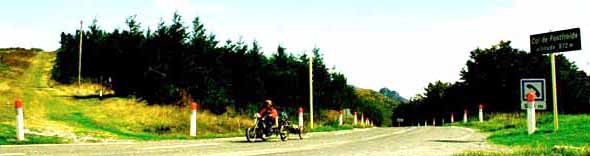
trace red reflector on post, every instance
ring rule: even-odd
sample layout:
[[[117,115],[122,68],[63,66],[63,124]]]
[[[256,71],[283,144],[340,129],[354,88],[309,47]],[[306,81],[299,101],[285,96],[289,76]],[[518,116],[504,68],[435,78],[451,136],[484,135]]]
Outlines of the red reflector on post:
[[[16,109],[21,108],[23,107],[23,103],[22,102],[18,97],[15,101],[15,107]]]
[[[198,107],[196,102],[192,102],[191,105],[191,111],[196,110],[197,110],[197,106]]]

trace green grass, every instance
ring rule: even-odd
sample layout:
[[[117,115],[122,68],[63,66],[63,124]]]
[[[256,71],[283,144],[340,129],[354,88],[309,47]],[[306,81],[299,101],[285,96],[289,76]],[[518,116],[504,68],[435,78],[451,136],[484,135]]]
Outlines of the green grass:
[[[83,83],[81,87],[74,85],[54,85],[49,76],[55,55],[54,53],[39,53],[27,58],[13,56],[27,66],[20,66],[0,65],[0,69],[8,69],[22,72],[9,72],[10,75],[0,76],[0,145],[7,144],[65,143],[76,142],[97,142],[109,140],[139,140],[196,139],[206,138],[235,137],[243,136],[244,129],[252,125],[253,121],[251,117],[238,113],[231,108],[226,114],[216,115],[212,114],[207,111],[198,111],[197,136],[193,137],[188,136],[189,122],[189,109],[170,106],[148,105],[131,97],[117,97],[101,100],[94,98],[77,99],[72,96],[96,95],[99,85]],[[13,101],[17,96],[24,101],[25,119],[25,128],[35,133],[25,133],[27,141],[17,142],[15,138],[14,125],[14,111],[13,104],[6,101]],[[328,131],[352,129],[352,126],[334,126],[327,123],[334,123],[334,111],[320,123],[314,131]],[[43,136],[31,134],[42,134]]]
[[[0,131],[3,133],[0,133],[0,145],[7,144],[49,144],[64,143],[68,143],[72,141],[70,140],[54,136],[42,136],[30,134],[25,134],[26,141],[17,141],[16,138],[16,134],[15,127],[10,125],[0,124]]]
[[[469,122],[465,124],[459,123],[452,125],[474,128],[478,129],[482,131],[492,133],[488,140],[492,143],[509,146],[514,149],[512,153],[493,153],[481,151],[474,151],[461,154],[464,155],[590,155],[590,150],[587,149],[590,147],[590,115],[559,115],[560,126],[558,131],[554,131],[553,120],[552,114],[537,115],[537,130],[533,135],[528,135],[527,131],[525,113],[521,114],[500,114],[492,115],[489,120],[483,123],[475,122]]]

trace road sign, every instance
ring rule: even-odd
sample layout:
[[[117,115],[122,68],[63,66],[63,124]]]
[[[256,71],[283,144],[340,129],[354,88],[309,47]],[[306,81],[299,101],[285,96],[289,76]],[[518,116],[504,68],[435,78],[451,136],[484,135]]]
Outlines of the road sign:
[[[530,47],[531,53],[539,53],[543,54],[561,52],[577,50],[581,50],[581,37],[580,28],[574,28],[570,29],[552,32],[532,35],[530,37]]]
[[[546,110],[547,106],[546,105],[546,90],[545,79],[521,79],[520,84],[520,91],[521,109],[526,109],[527,103],[527,93],[532,92],[536,93],[535,94],[535,106],[537,110]]]

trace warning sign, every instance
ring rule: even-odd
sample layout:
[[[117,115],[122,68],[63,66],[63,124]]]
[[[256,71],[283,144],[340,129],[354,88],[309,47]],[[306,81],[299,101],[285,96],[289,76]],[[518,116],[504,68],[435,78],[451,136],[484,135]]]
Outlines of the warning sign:
[[[526,109],[527,103],[527,95],[530,91],[531,92],[535,94],[535,106],[536,110],[546,110],[547,106],[546,105],[546,90],[545,79],[521,79],[520,91],[521,109]]]

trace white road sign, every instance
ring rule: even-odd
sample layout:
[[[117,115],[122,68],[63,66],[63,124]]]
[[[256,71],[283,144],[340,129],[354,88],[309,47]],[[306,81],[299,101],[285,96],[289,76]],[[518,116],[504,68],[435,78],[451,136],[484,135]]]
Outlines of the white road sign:
[[[520,91],[521,109],[526,109],[527,102],[526,95],[529,92],[534,92],[536,96],[535,100],[535,104],[536,110],[545,110],[547,109],[546,102],[546,88],[545,79],[521,79],[520,84]]]

